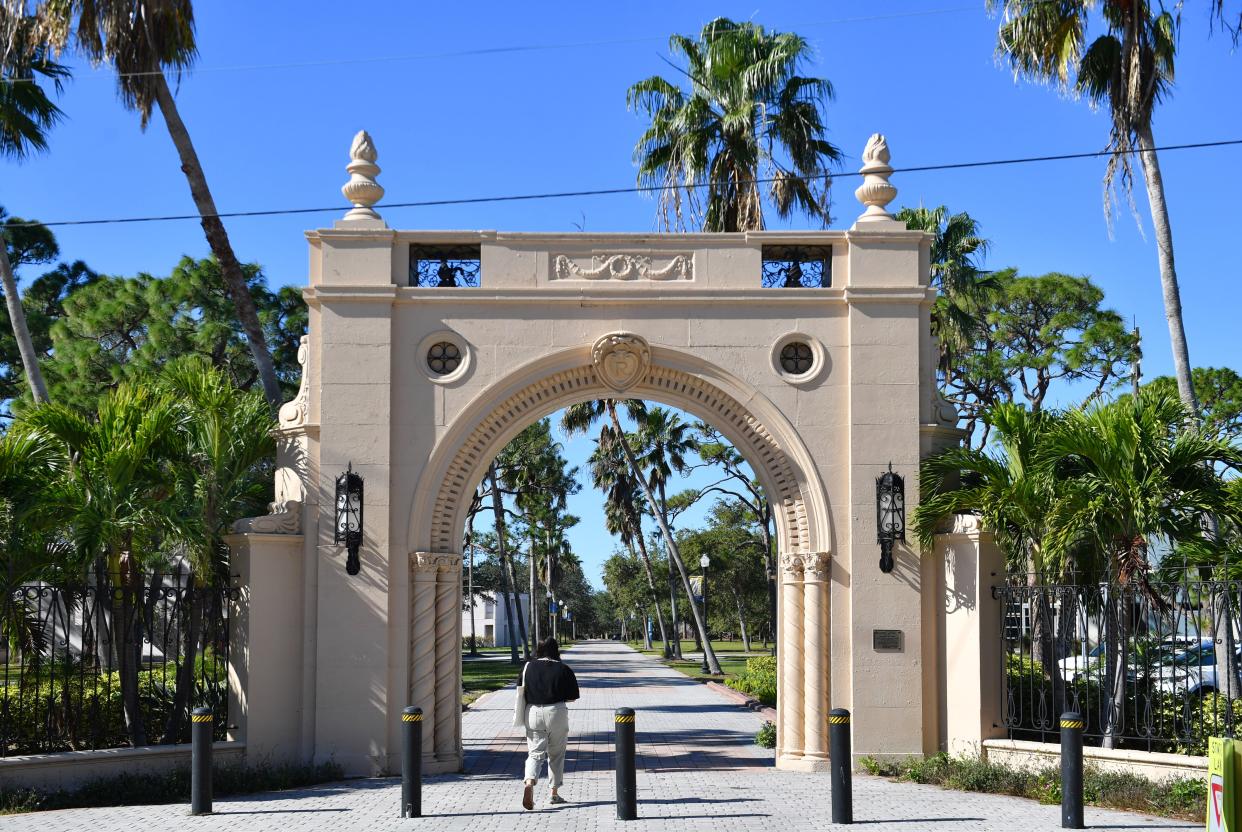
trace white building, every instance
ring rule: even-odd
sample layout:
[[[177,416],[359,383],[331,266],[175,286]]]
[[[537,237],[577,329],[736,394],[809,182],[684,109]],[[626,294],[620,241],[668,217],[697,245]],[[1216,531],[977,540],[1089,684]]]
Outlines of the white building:
[[[521,644],[520,630],[510,634],[503,598],[497,593],[483,592],[473,599],[474,631],[478,646],[496,646],[507,647],[514,643]],[[517,596],[517,605],[510,594],[510,605],[513,610],[515,631],[518,625],[516,616],[521,614],[528,629],[530,624],[528,594],[522,593]],[[463,643],[467,645],[471,632],[471,607],[463,604],[461,631],[463,635]]]

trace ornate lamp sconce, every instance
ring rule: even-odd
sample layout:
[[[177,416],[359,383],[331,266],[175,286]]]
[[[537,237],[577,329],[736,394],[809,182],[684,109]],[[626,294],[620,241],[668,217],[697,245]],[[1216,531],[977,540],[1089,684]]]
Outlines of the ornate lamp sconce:
[[[904,481],[901,476],[893,472],[890,462],[888,471],[877,478],[877,538],[881,548],[880,570],[884,573],[891,573],[894,567],[893,554],[893,546],[896,541],[905,542],[905,520]]]
[[[359,550],[363,535],[363,478],[352,470],[351,462],[346,471],[337,477],[335,490],[336,498],[336,510],[334,543],[344,544],[347,550],[346,570],[349,575],[356,575],[360,572]]]

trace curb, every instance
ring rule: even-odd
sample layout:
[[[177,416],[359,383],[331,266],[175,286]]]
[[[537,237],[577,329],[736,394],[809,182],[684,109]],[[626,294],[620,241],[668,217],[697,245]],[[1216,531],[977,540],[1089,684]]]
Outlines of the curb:
[[[772,722],[776,722],[776,713],[775,709],[763,706],[760,701],[715,681],[705,681],[705,685],[720,695],[746,707]]]

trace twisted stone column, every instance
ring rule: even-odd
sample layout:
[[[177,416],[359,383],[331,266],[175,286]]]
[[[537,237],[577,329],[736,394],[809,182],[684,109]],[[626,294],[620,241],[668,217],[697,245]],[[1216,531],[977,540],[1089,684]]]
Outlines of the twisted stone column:
[[[461,617],[460,609],[461,555],[441,554],[436,557],[437,568],[435,590],[435,697],[434,750],[437,760],[442,763],[456,761],[458,756],[457,716],[460,712],[460,679],[461,643],[458,633]]]
[[[781,555],[781,607],[778,625],[779,643],[778,652],[780,695],[778,718],[780,731],[780,756],[801,759],[804,735],[803,678],[804,623],[803,618],[803,555],[786,553]]]
[[[435,635],[437,556],[430,553],[416,553],[411,556],[411,568],[413,575],[413,586],[411,595],[410,678],[410,704],[422,708],[424,731],[426,727],[435,724],[436,709],[436,640]],[[423,760],[434,760],[434,742],[423,742]]]
[[[803,605],[804,643],[803,708],[805,719],[803,752],[806,757],[826,760],[828,756],[827,719],[829,707],[828,666],[828,621],[830,558],[828,553],[818,552],[803,555]]]

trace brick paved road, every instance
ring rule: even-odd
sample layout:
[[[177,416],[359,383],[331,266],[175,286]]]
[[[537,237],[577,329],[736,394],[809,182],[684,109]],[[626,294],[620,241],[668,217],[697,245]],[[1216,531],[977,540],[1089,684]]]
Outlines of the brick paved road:
[[[389,779],[361,780],[289,792],[217,800],[213,817],[189,818],[185,805],[61,811],[0,818],[3,831],[153,832],[157,830],[408,830],[421,828],[447,832],[527,832],[531,830],[654,830],[676,832],[743,830],[817,830],[830,826],[828,777],[775,771],[770,753],[752,745],[760,719],[717,694],[623,645],[586,641],[565,655],[579,675],[584,697],[571,708],[571,735],[564,792],[571,804],[548,807],[542,781],[535,812],[526,812],[519,806],[524,739],[510,726],[513,689],[489,694],[470,708],[463,720],[467,774],[429,778],[424,786],[424,819],[398,819],[400,782]],[[1059,830],[1059,807],[999,796],[968,794],[856,775],[854,782],[856,822],[910,830]],[[611,743],[613,710],[622,706],[636,707],[639,736],[639,822],[615,821]],[[1088,808],[1087,825],[1117,829],[1188,829],[1202,826]]]

